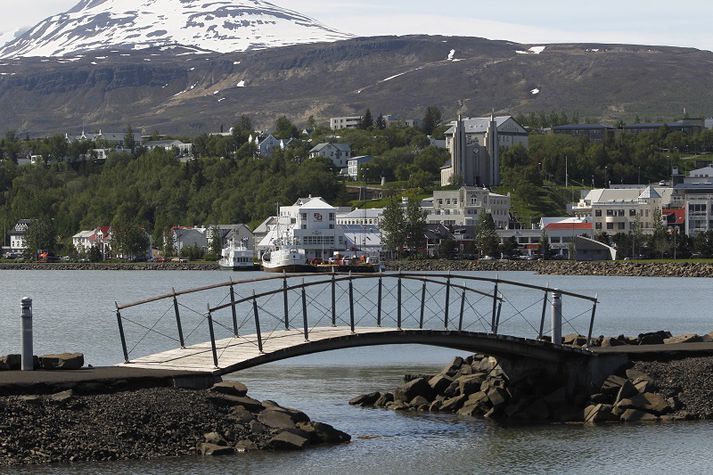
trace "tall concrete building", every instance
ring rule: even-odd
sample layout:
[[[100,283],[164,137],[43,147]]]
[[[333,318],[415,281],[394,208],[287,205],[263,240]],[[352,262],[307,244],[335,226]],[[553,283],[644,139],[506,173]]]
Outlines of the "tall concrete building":
[[[493,116],[481,118],[465,118],[459,117],[445,133],[446,139],[446,144],[451,156],[450,162],[441,169],[441,186],[451,185],[455,176],[460,185],[492,187],[500,184],[500,151],[519,144],[527,148],[528,144],[528,131],[510,116]]]

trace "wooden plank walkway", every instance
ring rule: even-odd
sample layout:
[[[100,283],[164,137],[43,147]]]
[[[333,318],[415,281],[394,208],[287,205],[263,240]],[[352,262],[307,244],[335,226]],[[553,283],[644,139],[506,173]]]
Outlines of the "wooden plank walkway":
[[[285,330],[262,334],[263,342],[263,354],[258,349],[256,334],[217,340],[216,344],[219,361],[219,367],[215,368],[210,342],[190,346],[183,349],[175,349],[143,357],[132,359],[130,363],[118,365],[134,368],[159,369],[179,371],[216,372],[223,368],[230,367],[273,352],[306,344],[353,335],[350,327],[320,327],[309,330],[309,342],[305,341],[303,330]],[[360,327],[354,334],[365,335],[398,331],[398,328]]]

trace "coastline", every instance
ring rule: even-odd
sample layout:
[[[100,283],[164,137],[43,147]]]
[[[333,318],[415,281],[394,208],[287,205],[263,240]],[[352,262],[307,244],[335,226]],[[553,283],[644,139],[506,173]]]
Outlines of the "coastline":
[[[18,263],[2,262],[0,265],[0,270],[99,270],[122,271],[131,271],[135,270],[146,271],[177,271],[181,270],[202,271],[216,271],[221,269],[217,263],[202,262],[198,263],[179,263],[167,262],[163,263],[151,262],[104,263],[103,262],[87,263],[46,263],[28,262]]]

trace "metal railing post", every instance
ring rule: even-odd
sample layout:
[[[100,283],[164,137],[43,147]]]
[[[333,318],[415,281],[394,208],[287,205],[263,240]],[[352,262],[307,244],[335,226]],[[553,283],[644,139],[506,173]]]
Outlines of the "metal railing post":
[[[377,306],[377,327],[381,327],[382,321],[382,278],[380,275],[378,282]]]
[[[179,307],[175,290],[173,287],[173,303],[176,322],[179,338],[181,349],[185,348],[185,344],[182,327],[180,316]]]
[[[498,298],[498,284],[497,279],[494,286],[493,299],[492,307],[491,324],[491,331],[494,335],[497,331],[496,330],[497,306]]]
[[[559,346],[562,342],[562,300],[560,292],[556,289],[554,289],[552,297],[552,305],[551,324],[552,330],[551,334],[552,338],[552,343]]]
[[[238,337],[239,335],[237,320],[237,315],[235,299],[235,295],[234,286],[232,283],[232,277],[231,280],[230,291],[231,307],[233,327],[233,332],[235,337]]]
[[[539,332],[538,339],[542,339],[544,335],[544,330],[546,314],[548,298],[548,294],[549,282],[544,292],[541,317]]]
[[[402,284],[401,273],[399,272],[397,287],[397,327],[400,331],[402,320],[402,310],[401,306],[402,302]]]
[[[22,340],[21,363],[21,371],[34,371],[33,340],[32,315],[32,299],[28,297],[24,297],[21,301],[21,322]]]
[[[496,322],[495,334],[497,334],[499,329],[500,318],[502,306],[502,300],[500,300],[498,304],[498,306]]]
[[[448,326],[449,315],[450,293],[450,276],[448,276],[446,282],[446,293],[445,297],[444,318],[444,326],[447,330]]]
[[[303,278],[302,297],[303,322],[303,328],[305,341],[309,341],[308,328],[307,304],[306,297],[306,290],[304,286],[304,280]]]
[[[208,304],[208,316],[207,314],[211,344],[212,355],[215,369],[219,367],[218,360],[216,344],[213,322],[212,314],[210,310],[210,306]]]
[[[465,302],[466,298],[466,292],[465,287],[462,291],[460,306],[459,320],[458,331],[462,331],[463,327],[464,311]],[[465,286],[465,281],[464,283],[464,288]]]
[[[598,300],[598,294],[597,294],[593,303],[592,311],[590,321],[587,338],[587,345],[590,346],[592,345],[592,335],[595,317]]]
[[[262,355],[263,351],[263,344],[261,334],[261,329],[260,325],[258,308],[257,301],[255,297],[255,292],[253,289],[253,308],[255,323],[258,346],[259,351]]]
[[[424,280],[422,288],[421,297],[420,319],[419,320],[419,329],[423,329],[424,323],[425,304],[426,290],[426,286],[427,284],[425,280]]]
[[[116,309],[117,323],[118,325],[124,358],[125,363],[129,363],[128,351],[122,319],[119,307],[117,302],[115,302]]]
[[[331,290],[331,303],[332,325],[334,327],[336,327],[336,279],[335,277],[334,266],[332,271]]]
[[[289,315],[288,294],[288,284],[287,280],[286,271],[283,271],[283,312],[285,329],[289,331]]]
[[[355,321],[354,311],[353,288],[353,283],[351,275],[351,270],[349,273],[349,300],[350,320],[351,332],[355,334]]]

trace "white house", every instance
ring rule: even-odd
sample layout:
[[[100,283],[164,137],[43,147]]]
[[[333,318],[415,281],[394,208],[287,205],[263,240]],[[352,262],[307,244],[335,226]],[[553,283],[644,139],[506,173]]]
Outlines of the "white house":
[[[351,147],[349,144],[337,143],[319,143],[309,151],[309,157],[312,158],[323,157],[331,160],[335,168],[343,169],[348,167],[348,161],[351,157]]]
[[[10,252],[24,252],[27,248],[26,234],[30,226],[34,220],[30,219],[20,219],[9,233],[10,241]]]
[[[372,160],[372,157],[368,155],[361,155],[363,156],[351,157],[347,162],[348,172],[348,176],[354,180],[357,180],[359,175],[359,171],[362,165]]]
[[[267,136],[261,139],[257,136],[253,138],[252,135],[248,138],[250,143],[254,143],[257,149],[258,155],[263,156],[267,156],[271,155],[274,150],[278,148],[283,148],[282,141],[275,138],[272,134],[268,134]]]
[[[177,150],[179,156],[192,155],[192,143],[185,143],[179,140],[158,140],[156,141],[148,141],[144,143],[144,147],[148,150],[152,150],[157,148],[161,148],[167,151]]]

